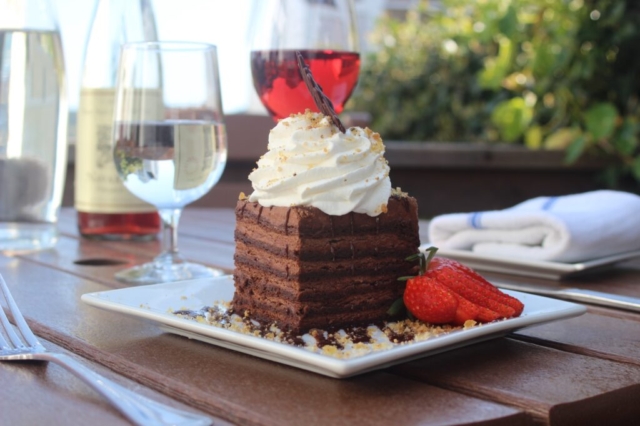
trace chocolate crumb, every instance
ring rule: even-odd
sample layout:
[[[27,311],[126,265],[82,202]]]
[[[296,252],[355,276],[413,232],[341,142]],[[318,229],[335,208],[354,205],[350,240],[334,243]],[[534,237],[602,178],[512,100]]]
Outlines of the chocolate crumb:
[[[303,334],[296,333],[289,330],[282,330],[274,323],[261,323],[252,319],[248,311],[234,313],[228,302],[217,302],[210,306],[206,306],[200,309],[191,310],[187,309],[175,310],[171,312],[182,318],[194,320],[200,323],[234,331],[240,333],[302,348],[308,351],[340,359],[346,359],[362,356],[370,353],[388,350],[394,347],[430,339],[457,330],[472,328],[479,325],[471,322],[461,327],[446,325],[432,325],[408,319],[393,321],[385,321],[367,326],[354,326],[341,328],[317,329],[312,329]]]

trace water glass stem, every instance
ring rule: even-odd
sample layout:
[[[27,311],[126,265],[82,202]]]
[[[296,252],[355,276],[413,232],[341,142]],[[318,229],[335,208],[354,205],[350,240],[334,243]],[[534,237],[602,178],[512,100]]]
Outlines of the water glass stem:
[[[165,263],[172,264],[184,262],[178,250],[178,225],[181,215],[182,209],[160,209],[159,214],[162,220],[162,252],[155,260]]]

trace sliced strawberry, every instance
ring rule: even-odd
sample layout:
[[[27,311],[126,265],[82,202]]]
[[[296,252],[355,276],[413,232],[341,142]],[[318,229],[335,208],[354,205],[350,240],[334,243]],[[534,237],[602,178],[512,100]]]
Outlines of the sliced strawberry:
[[[469,320],[479,320],[480,308],[466,299],[461,296],[457,294],[453,293],[456,298],[458,302],[458,305],[453,323],[456,325],[464,325],[465,322]]]
[[[443,265],[449,265],[457,270],[473,279],[478,280],[483,287],[487,290],[496,293],[501,293],[500,290],[490,283],[479,274],[475,271],[467,266],[455,260],[441,257],[434,257],[430,263],[433,267],[437,267]]]
[[[475,291],[483,291],[479,289],[485,290],[485,295],[492,293],[498,296],[498,301],[502,304],[509,306],[514,310],[513,314],[507,317],[515,316],[516,317],[522,313],[524,306],[518,299],[504,293],[485,279],[485,278],[470,268],[454,260],[438,257],[434,257],[430,263],[430,267],[434,268],[447,266],[467,276],[474,284]]]
[[[479,307],[479,312],[477,318],[478,321],[484,323],[495,321],[505,317],[498,313],[488,308],[483,307]]]
[[[446,287],[451,291],[460,295],[476,305],[487,308],[497,313],[500,317],[509,318],[515,316],[515,310],[507,304],[503,303],[501,295],[487,290],[474,279],[464,274],[462,274],[448,265],[441,265],[433,269],[429,269],[438,282]]]
[[[422,321],[434,324],[443,324],[452,322],[456,317],[456,313],[458,306],[458,300],[448,289],[429,277],[425,276],[419,276],[408,279],[403,298],[406,308],[418,319]]]

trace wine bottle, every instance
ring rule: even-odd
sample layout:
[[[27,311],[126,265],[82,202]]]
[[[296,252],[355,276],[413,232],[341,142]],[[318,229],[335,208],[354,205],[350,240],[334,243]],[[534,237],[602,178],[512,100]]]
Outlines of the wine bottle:
[[[77,117],[77,132],[75,170],[75,207],[77,211],[79,233],[85,237],[95,239],[128,239],[141,240],[154,238],[160,229],[160,219],[154,207],[137,198],[126,189],[117,174],[111,150],[111,140],[113,136],[113,114],[116,79],[120,49],[123,43],[137,41],[157,41],[155,20],[150,0],[98,0],[85,50],[80,99]]]

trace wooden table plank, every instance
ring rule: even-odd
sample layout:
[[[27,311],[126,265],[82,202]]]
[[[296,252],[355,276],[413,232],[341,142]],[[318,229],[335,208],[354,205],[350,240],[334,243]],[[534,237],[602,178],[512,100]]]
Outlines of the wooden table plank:
[[[391,371],[415,380],[422,380],[427,383],[481,398],[485,398],[523,409],[532,415],[536,421],[551,425],[580,424],[633,424],[640,416],[640,366],[569,353],[508,339],[498,339],[494,341],[481,343],[436,356],[402,364],[392,367]]]
[[[590,308],[585,315],[565,320],[527,328],[517,331],[513,336],[518,339],[579,354],[634,364],[640,366],[640,315],[601,308]]]

